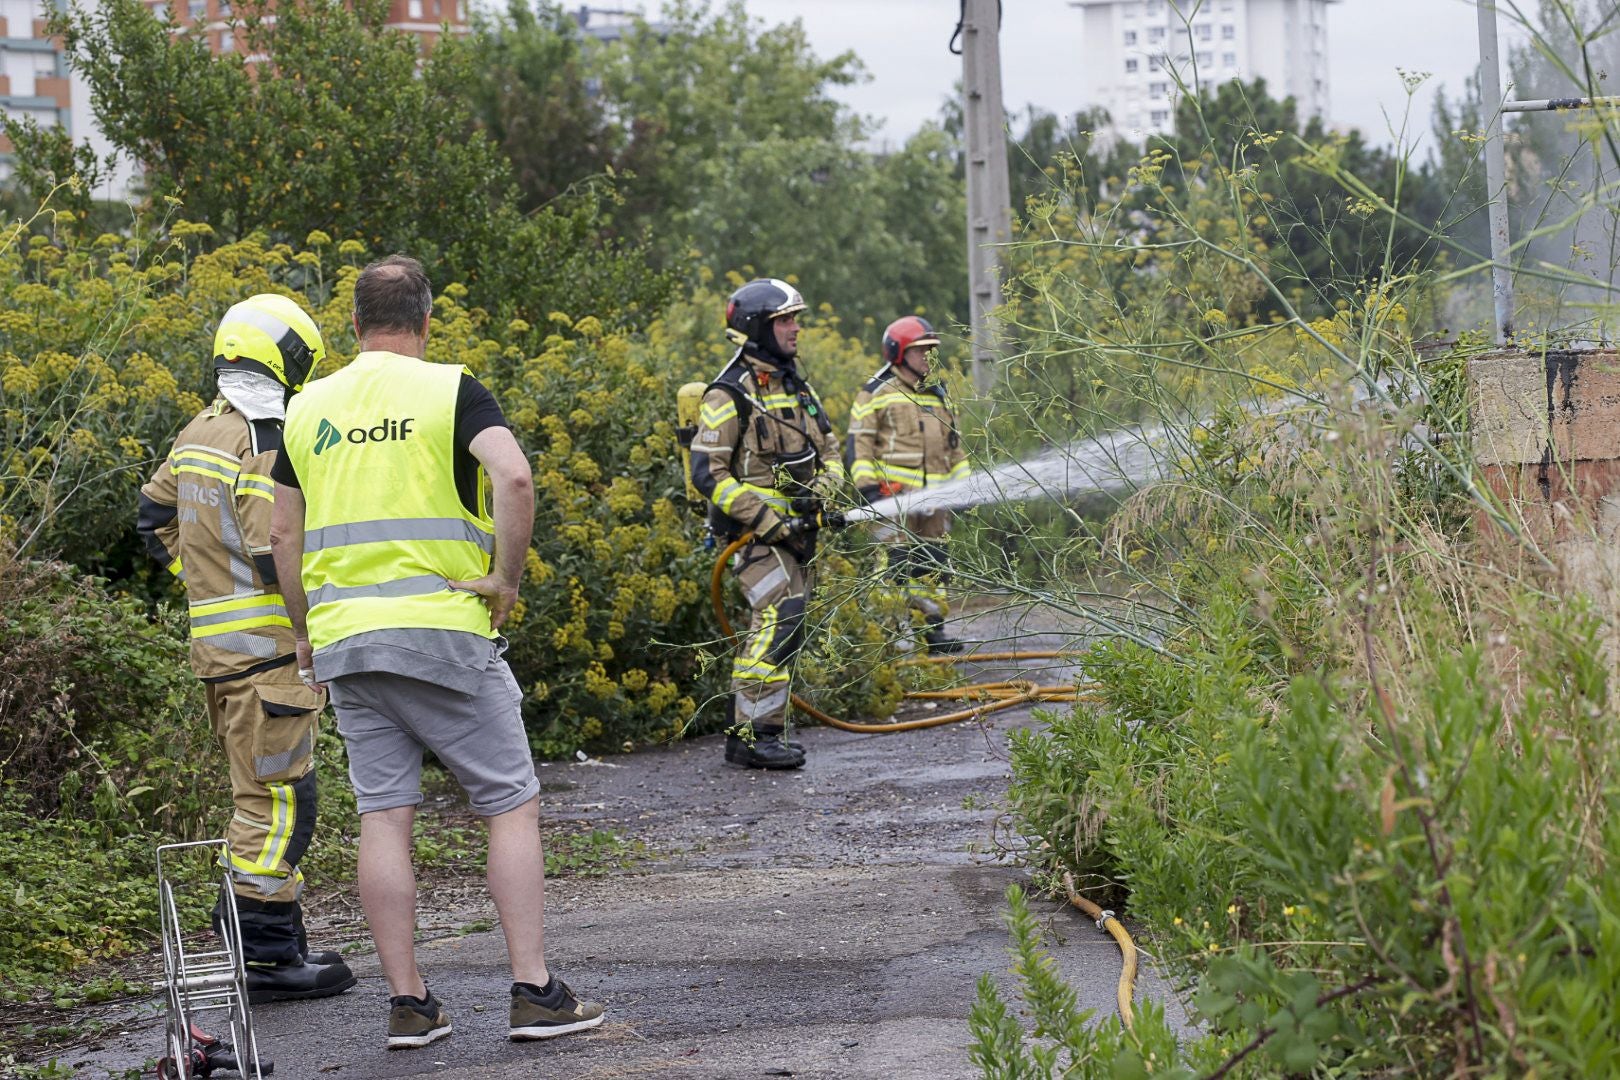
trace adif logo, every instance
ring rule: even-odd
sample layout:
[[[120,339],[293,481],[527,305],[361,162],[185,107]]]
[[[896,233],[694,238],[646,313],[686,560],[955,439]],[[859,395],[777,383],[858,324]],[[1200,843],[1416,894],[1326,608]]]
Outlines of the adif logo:
[[[374,442],[404,440],[411,435],[414,418],[408,417],[401,419],[386,419],[371,427],[356,427],[343,434],[329,421],[323,418],[320,422],[314,447],[316,456],[344,441],[355,444]]]
[[[315,455],[319,456],[323,451],[335,445],[341,441],[341,436],[337,428],[328,420],[323,418],[319,424],[317,435],[313,450]]]

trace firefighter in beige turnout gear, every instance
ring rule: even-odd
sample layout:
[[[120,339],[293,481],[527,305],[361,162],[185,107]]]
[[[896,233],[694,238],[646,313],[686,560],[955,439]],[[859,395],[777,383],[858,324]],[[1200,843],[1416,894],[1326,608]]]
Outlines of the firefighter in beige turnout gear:
[[[183,581],[189,605],[192,667],[204,685],[210,718],[228,762],[234,810],[227,832],[228,860],[241,925],[249,995],[255,1001],[329,996],[355,985],[355,978],[336,952],[308,953],[299,901],[303,880],[298,867],[316,826],[316,790],[313,747],[325,695],[305,685],[296,666],[293,631],[277,585],[269,535],[274,493],[270,467],[280,446],[285,402],[324,356],[324,345],[314,322],[292,299],[263,293],[232,306],[217,329],[214,348],[220,395],[182,430],[170,453],[140,493],[138,527],[151,554]]]
[[[848,451],[850,478],[866,502],[966,476],[970,470],[953,414],[941,386],[926,383],[930,371],[929,352],[940,344],[927,320],[909,315],[890,324],[883,333],[882,352],[886,365],[862,387],[851,409]],[[946,606],[940,579],[948,567],[945,540],[950,528],[950,511],[936,510],[907,514],[902,528],[881,525],[875,535],[886,544],[887,573],[925,624],[925,642],[931,652],[959,652],[963,643],[947,636],[943,628]]]
[[[803,746],[783,740],[790,699],[792,661],[804,642],[806,606],[813,584],[811,567],[821,509],[843,486],[844,474],[836,437],[815,392],[796,370],[798,314],[806,305],[795,288],[778,279],[756,279],[739,288],[728,301],[726,333],[739,351],[706,390],[691,447],[691,480],[709,504],[709,523],[716,536],[727,542],[751,531],[756,538],[735,555],[731,566],[751,610],[748,630],[733,661],[727,730],[726,763],[746,768],[793,769],[804,765]]]

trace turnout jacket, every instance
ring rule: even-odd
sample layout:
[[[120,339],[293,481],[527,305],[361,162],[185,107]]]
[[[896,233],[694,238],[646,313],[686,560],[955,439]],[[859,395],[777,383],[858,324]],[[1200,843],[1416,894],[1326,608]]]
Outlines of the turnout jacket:
[[[207,682],[227,679],[290,662],[294,655],[294,637],[271,560],[269,534],[274,495],[271,466],[281,445],[281,421],[249,421],[221,396],[183,428],[166,460],[140,492],[138,527],[149,552],[185,583],[191,624],[191,663],[197,676]]]
[[[739,352],[709,387],[703,399],[697,431],[691,443],[693,485],[710,503],[709,522],[717,535],[730,540],[746,531],[764,531],[789,514],[791,500],[798,495],[830,494],[845,477],[835,433],[822,433],[817,417],[826,412],[810,386],[763,359]]]
[[[864,385],[852,405],[848,443],[850,479],[868,501],[968,475],[969,467],[953,416],[942,387],[910,388],[901,381],[894,366],[887,366]],[[908,531],[919,538],[938,538],[949,530],[949,513],[942,511],[908,515]]]

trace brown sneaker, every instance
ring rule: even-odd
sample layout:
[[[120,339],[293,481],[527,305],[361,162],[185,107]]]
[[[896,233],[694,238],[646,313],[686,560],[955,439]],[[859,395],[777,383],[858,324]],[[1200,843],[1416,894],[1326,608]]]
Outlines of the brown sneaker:
[[[391,1010],[388,1027],[388,1050],[422,1048],[452,1032],[451,1020],[429,990],[423,999],[406,996],[390,997]]]
[[[602,1023],[605,1009],[600,1003],[579,1001],[563,981],[553,976],[542,995],[527,984],[516,983],[512,986],[509,1038],[514,1041],[546,1039],[595,1027]]]

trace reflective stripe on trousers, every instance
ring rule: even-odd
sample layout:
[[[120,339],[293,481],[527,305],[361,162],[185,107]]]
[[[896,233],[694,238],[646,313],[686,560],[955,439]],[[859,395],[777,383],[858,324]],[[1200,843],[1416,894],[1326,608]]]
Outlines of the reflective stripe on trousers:
[[[768,726],[785,722],[789,701],[792,663],[803,641],[807,578],[804,567],[793,555],[779,548],[753,542],[734,557],[733,570],[751,610],[748,632],[739,640],[739,650],[732,664],[731,681],[736,721]]]

